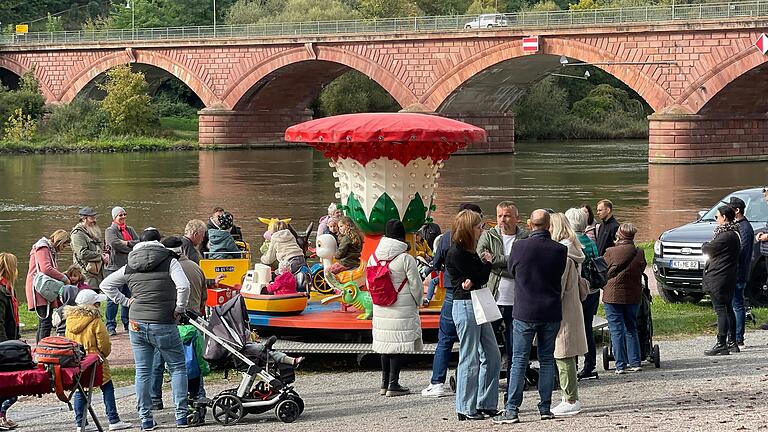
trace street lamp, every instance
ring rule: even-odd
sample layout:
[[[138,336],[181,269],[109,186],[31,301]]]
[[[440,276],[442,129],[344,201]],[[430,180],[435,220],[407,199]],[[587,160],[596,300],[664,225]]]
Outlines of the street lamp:
[[[213,27],[214,39],[216,36],[216,29],[217,21],[216,23],[217,18],[216,13],[216,0],[213,0]]]
[[[127,9],[131,9],[132,17],[132,27],[131,25],[132,33],[132,39],[135,40],[135,0],[127,0],[127,2],[125,8]]]

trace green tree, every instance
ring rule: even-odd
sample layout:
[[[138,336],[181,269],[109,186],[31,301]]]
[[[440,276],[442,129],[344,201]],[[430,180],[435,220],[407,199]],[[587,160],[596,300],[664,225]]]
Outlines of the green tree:
[[[114,28],[130,28],[134,19],[136,28],[170,27],[187,26],[209,26],[213,24],[213,0],[112,0],[111,13],[111,23]],[[223,12],[232,6],[234,0],[217,0],[217,18],[224,16]]]
[[[128,65],[122,65],[111,69],[106,73],[107,79],[105,83],[98,86],[107,93],[102,103],[102,108],[108,113],[110,129],[113,133],[123,135],[138,135],[147,133],[158,120],[150,102],[151,98],[147,93],[148,84],[143,73],[139,72],[132,72]]]
[[[607,84],[602,84],[597,86],[589,92],[588,96],[574,104],[571,111],[575,115],[583,119],[594,122],[601,122],[613,114],[621,113],[628,117],[643,117],[645,114],[641,103],[637,100],[630,98],[629,94],[624,90]]]
[[[60,31],[64,30],[61,17],[59,16],[52,16],[50,11],[47,16],[46,27],[46,31],[49,32]]]
[[[553,138],[562,136],[567,120],[568,109],[567,100],[567,91],[557,85],[554,77],[548,77],[531,87],[529,91],[515,104],[514,111],[516,118],[516,135],[525,138]]]
[[[597,9],[601,7],[598,2],[594,0],[579,0],[578,3],[570,4],[569,7],[570,10],[584,10]]]
[[[465,14],[472,0],[444,0],[440,1],[428,0],[416,0],[417,7],[427,16],[452,15],[460,15]]]
[[[490,13],[498,12],[495,7],[496,1],[494,0],[474,0],[467,9],[466,14],[472,15]]]
[[[562,10],[556,2],[552,0],[542,0],[532,5],[529,10],[535,12],[542,12]]]
[[[399,104],[378,83],[359,72],[354,70],[344,74],[324,88],[314,106],[317,116],[327,116],[350,113],[367,112],[394,112],[400,109]]]
[[[360,18],[359,14],[350,6],[339,0],[329,0],[321,3],[314,0],[288,0],[287,2],[275,0],[239,0],[228,12],[226,22],[230,24],[245,24],[287,22],[328,21]]]
[[[424,14],[413,0],[360,0],[358,10],[364,18],[388,18],[405,17],[420,16]]]
[[[5,122],[14,115],[17,110],[21,110],[25,119],[29,117],[35,120],[42,118],[44,111],[45,100],[39,89],[39,85],[34,75],[34,68],[21,76],[19,83],[19,90],[11,91],[0,84],[0,133],[5,126]]]
[[[4,130],[4,138],[14,141],[27,141],[33,138],[37,131],[37,122],[30,114],[24,114],[22,108],[16,108],[14,111],[5,123]]]
[[[282,12],[286,3],[282,0],[237,0],[233,6],[228,11],[226,15],[225,22],[229,24],[237,25],[242,24],[253,24],[272,19]]]

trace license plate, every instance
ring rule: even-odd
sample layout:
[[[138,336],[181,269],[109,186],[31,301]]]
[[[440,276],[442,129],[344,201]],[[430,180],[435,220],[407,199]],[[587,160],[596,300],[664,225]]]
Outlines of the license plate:
[[[670,260],[670,267],[674,269],[689,270],[699,270],[699,263],[696,261],[686,261]]]

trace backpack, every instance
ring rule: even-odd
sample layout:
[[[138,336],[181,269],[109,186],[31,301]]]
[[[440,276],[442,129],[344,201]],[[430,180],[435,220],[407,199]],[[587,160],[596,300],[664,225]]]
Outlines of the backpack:
[[[9,372],[32,369],[35,367],[32,357],[31,347],[27,344],[18,340],[7,340],[0,343],[0,372]]]
[[[374,252],[373,256],[375,264],[366,268],[366,282],[373,304],[380,306],[389,306],[395,303],[399,293],[408,281],[407,276],[396,291],[393,285],[389,268],[390,261],[379,261]]]
[[[65,367],[77,366],[85,356],[85,352],[83,346],[76,342],[65,337],[57,336],[50,336],[40,340],[34,350],[35,361],[41,364]]]
[[[608,266],[604,258],[599,256],[588,260],[583,266],[582,271],[582,276],[589,281],[590,287],[593,290],[601,289],[607,284],[607,276]]]

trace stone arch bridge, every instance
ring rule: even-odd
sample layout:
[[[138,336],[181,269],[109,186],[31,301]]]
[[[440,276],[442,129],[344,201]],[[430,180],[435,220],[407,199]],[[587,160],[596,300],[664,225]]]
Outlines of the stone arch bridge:
[[[344,35],[270,38],[113,42],[35,45],[12,44],[0,47],[0,72],[13,76],[34,68],[48,103],[68,103],[88,89],[105,71],[119,64],[134,63],[160,69],[182,80],[202,101],[206,108],[200,111],[200,142],[204,145],[226,145],[280,142],[285,127],[312,117],[308,107],[324,86],[348,70],[354,69],[377,81],[403,108],[414,104],[487,128],[490,143],[473,151],[510,151],[513,147],[514,118],[507,112],[510,104],[532,84],[552,72],[567,73],[560,61],[564,55],[570,63],[581,62],[597,66],[621,80],[638,93],[656,113],[650,116],[649,161],[673,163],[768,159],[768,58],[753,44],[768,27],[768,19],[743,19],[676,23],[516,30],[507,28],[386,34]],[[537,53],[523,52],[522,38],[533,34],[539,37]]]

